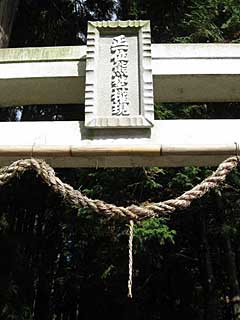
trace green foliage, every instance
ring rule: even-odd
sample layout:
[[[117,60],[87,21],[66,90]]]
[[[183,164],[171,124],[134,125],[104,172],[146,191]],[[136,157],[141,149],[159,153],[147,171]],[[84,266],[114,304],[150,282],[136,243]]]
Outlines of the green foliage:
[[[67,175],[69,181],[77,188],[78,188],[85,194],[93,198],[99,198],[109,202],[113,202],[119,205],[127,205],[133,202],[137,204],[145,201],[149,201],[151,197],[153,197],[161,193],[162,187],[161,179],[165,179],[165,172],[163,169],[156,167],[151,168],[118,168],[112,169],[108,168],[104,169],[96,169],[66,170],[61,170],[60,175],[64,180]]]
[[[164,120],[173,119],[200,119],[211,118],[210,114],[211,110],[209,110],[209,108],[207,104],[197,104],[199,105],[193,104],[185,104],[175,103],[173,104],[167,103],[163,104],[159,104],[155,105],[155,119],[166,119]]]
[[[180,191],[178,192],[182,192],[179,190],[186,190],[191,189],[197,184],[201,182],[205,177],[209,176],[212,172],[213,171],[205,167],[204,169],[197,167],[187,167],[180,169],[171,180],[168,184],[169,189],[175,189]]]
[[[240,9],[238,0],[194,0],[190,6],[187,13],[185,15],[183,22],[183,26],[185,30],[185,36],[179,37],[176,38],[176,41],[183,42],[240,42],[240,35],[239,31],[240,25]]]
[[[157,0],[147,0],[149,1],[137,0],[130,1],[128,0],[120,0],[119,3],[119,17],[122,19],[146,19],[151,21],[152,29],[152,38],[153,42],[170,42],[174,40],[176,36],[181,34],[181,22],[184,16],[185,11],[187,7],[191,2],[191,0],[171,0],[167,1]]]
[[[110,19],[115,9],[115,2],[111,0],[57,0],[43,0],[39,1],[31,0],[20,1],[20,6],[14,23],[11,41],[11,46],[19,47],[24,46],[53,46],[82,44],[86,42],[87,20],[97,20]]]
[[[135,227],[134,232],[134,236],[142,246],[144,241],[152,240],[156,240],[160,245],[164,245],[167,242],[174,244],[174,236],[176,235],[176,231],[175,230],[171,230],[167,224],[168,219],[164,218],[152,218],[143,222]]]

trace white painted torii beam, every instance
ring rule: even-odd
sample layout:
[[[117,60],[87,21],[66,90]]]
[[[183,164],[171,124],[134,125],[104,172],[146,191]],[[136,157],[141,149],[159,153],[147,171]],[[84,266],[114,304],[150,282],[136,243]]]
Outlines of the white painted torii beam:
[[[167,166],[200,165],[216,165],[227,157],[236,153],[236,145],[240,140],[240,120],[156,120],[151,131],[144,130],[134,131],[134,136],[131,129],[117,130],[105,130],[97,134],[95,129],[87,130],[82,122],[73,121],[67,122],[34,122],[0,123],[0,165],[4,165],[16,159],[25,158],[32,156],[46,159],[53,167],[98,167]],[[152,60],[154,95],[155,102],[205,102],[240,101],[240,44],[152,44]],[[0,105],[5,106],[38,104],[77,104],[84,103],[86,46],[75,46],[74,47],[34,48],[4,49],[0,50]]]
[[[203,102],[240,101],[240,90],[239,86],[240,74],[240,44],[152,44],[152,67],[155,102]],[[0,50],[0,106],[8,105],[55,104],[79,104],[84,103],[86,57],[86,46],[71,46],[67,47],[23,48]]]

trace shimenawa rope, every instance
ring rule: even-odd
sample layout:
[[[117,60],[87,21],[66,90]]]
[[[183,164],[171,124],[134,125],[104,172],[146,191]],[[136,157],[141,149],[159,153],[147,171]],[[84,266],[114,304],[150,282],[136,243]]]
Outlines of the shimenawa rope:
[[[177,208],[182,209],[188,207],[194,199],[200,198],[210,190],[218,186],[224,181],[226,177],[239,163],[239,158],[238,155],[235,157],[230,157],[220,164],[215,172],[193,188],[175,199],[173,199],[157,203],[150,204],[143,207],[132,205],[128,207],[118,207],[112,204],[106,203],[100,200],[92,200],[85,196],[79,191],[74,189],[69,185],[61,181],[55,174],[54,170],[42,160],[32,159],[19,160],[0,170],[0,187],[3,187],[12,181],[12,179],[16,177],[21,177],[22,174],[30,170],[34,170],[39,177],[49,186],[52,191],[59,194],[67,202],[72,205],[80,207],[87,207],[97,213],[103,214],[107,216],[114,216],[123,217],[129,219],[129,267],[128,290],[128,297],[132,299],[132,286],[133,264],[133,235],[134,221],[157,216],[164,214],[168,214],[174,212]]]
[[[230,157],[220,164],[215,172],[193,188],[176,198],[157,203],[141,206],[132,205],[127,207],[119,207],[113,204],[110,204],[100,200],[93,200],[83,195],[79,190],[75,190],[69,185],[61,181],[55,174],[54,170],[42,160],[32,159],[34,158],[15,161],[10,165],[0,170],[0,188],[6,186],[14,177],[19,177],[27,171],[34,170],[39,177],[45,182],[52,191],[58,194],[67,202],[71,205],[82,208],[90,208],[93,212],[110,217],[120,217],[135,221],[158,216],[165,214],[169,214],[178,209],[188,208],[193,200],[201,197],[211,189],[215,188],[223,182],[228,174],[237,166],[238,162],[237,157]]]

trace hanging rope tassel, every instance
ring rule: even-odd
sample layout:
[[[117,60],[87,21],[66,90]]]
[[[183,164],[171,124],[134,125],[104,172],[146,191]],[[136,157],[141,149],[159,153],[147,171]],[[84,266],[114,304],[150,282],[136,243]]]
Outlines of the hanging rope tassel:
[[[128,244],[129,248],[129,270],[128,287],[128,297],[131,298],[132,298],[132,286],[133,268],[133,240],[134,224],[133,220],[130,220],[129,227],[129,240]]]

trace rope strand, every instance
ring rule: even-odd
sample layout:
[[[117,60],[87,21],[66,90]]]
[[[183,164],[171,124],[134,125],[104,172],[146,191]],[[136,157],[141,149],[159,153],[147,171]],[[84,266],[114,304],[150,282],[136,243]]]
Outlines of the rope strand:
[[[132,287],[133,269],[133,240],[134,224],[133,220],[130,220],[129,225],[129,243],[128,241],[129,249],[129,270],[128,287],[128,297],[132,299]]]

